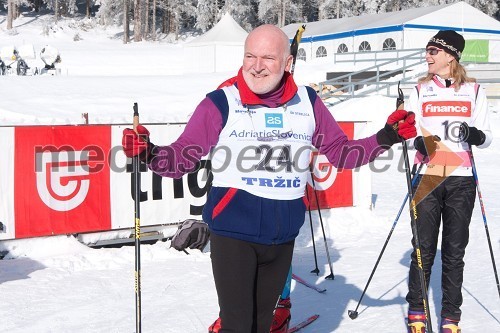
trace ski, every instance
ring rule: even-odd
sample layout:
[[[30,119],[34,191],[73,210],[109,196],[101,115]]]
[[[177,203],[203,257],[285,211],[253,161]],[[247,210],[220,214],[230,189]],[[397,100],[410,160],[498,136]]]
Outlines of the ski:
[[[327,290],[326,289],[315,286],[304,280],[296,275],[292,273],[292,278],[299,283],[305,286],[318,292],[319,293],[323,293]]]
[[[287,330],[287,333],[291,333],[296,332],[307,326],[316,320],[316,319],[320,316],[316,314],[312,316],[311,316],[305,320],[291,327]]]

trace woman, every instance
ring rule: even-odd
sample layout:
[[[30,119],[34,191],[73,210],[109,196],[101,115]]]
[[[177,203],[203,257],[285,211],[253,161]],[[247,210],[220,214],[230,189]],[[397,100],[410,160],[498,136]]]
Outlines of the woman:
[[[460,333],[459,323],[461,315],[463,271],[464,267],[463,259],[469,236],[469,226],[476,196],[476,187],[472,172],[470,155],[471,147],[485,148],[489,146],[492,140],[488,117],[486,97],[484,91],[473,79],[468,77],[464,68],[459,62],[465,43],[464,38],[454,31],[448,30],[438,32],[426,45],[426,60],[428,64],[428,75],[420,79],[410,98],[408,109],[415,112],[419,126],[419,136],[415,138],[414,145],[417,151],[417,161],[426,163],[415,192],[415,201],[417,205],[417,222],[421,255],[425,277],[425,286],[429,285],[431,270],[436,253],[441,221],[443,226],[441,250],[442,270],[442,303],[440,327],[439,333]],[[408,333],[424,333],[426,318],[424,309],[416,254],[415,250],[412,254],[409,276],[409,291],[406,298],[409,305],[408,318]]]

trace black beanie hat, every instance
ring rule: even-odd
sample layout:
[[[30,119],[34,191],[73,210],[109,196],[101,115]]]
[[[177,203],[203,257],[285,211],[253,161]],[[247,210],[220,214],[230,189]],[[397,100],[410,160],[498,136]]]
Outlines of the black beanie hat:
[[[449,54],[455,57],[458,62],[465,46],[465,41],[463,36],[452,30],[440,30],[435,36],[430,39],[426,47],[433,46],[442,49]]]

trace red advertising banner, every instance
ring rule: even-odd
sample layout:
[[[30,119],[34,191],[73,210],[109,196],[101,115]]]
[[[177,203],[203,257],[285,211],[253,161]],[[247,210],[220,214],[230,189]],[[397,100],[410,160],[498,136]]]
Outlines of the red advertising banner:
[[[339,207],[347,207],[353,205],[353,179],[352,170],[343,169],[339,170],[332,166],[328,161],[325,156],[315,152],[312,157],[314,183],[316,191],[311,187],[312,180],[307,187],[307,196],[310,202],[311,209],[318,209],[318,201],[320,209]],[[350,122],[341,122],[339,125],[350,140],[354,137],[354,123]],[[315,199],[317,195],[318,200]]]
[[[110,209],[110,168],[108,158],[111,147],[111,126],[29,126],[31,127],[15,127],[15,169],[14,176],[15,186],[14,195],[16,238],[105,230],[109,230],[111,226]]]

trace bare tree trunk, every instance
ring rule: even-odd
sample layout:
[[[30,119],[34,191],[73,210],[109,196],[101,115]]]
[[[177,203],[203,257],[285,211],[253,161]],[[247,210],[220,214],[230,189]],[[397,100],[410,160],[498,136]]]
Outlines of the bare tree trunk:
[[[141,0],[135,0],[134,11],[134,42],[137,42],[142,41],[142,4]]]
[[[90,0],[86,0],[86,17],[89,18],[90,18]]]
[[[7,24],[7,29],[10,30],[13,28],[13,0],[7,0],[8,2],[8,7]]]
[[[171,20],[171,24],[175,22],[175,40],[178,40],[179,36],[180,28],[180,21],[179,16],[176,12],[174,15],[175,20]]]
[[[168,24],[169,28],[168,29],[168,33],[177,33],[175,21],[175,17],[171,10],[169,10],[168,13]]]
[[[337,6],[336,10],[337,8],[336,18],[339,19],[340,17],[340,0],[337,0]]]
[[[285,26],[286,18],[286,1],[282,0],[281,5],[281,18],[280,27],[281,27]]]
[[[278,27],[282,27],[282,16],[283,10],[282,12],[283,6],[283,0],[281,0],[279,4],[279,8],[280,7],[277,13],[277,23],[276,23]]]
[[[130,24],[129,15],[129,1],[131,0],[124,0],[123,9],[123,28],[124,30],[123,43],[126,44],[128,43],[130,38],[129,31]]]
[[[167,10],[163,9],[162,10],[162,16],[161,14],[162,20],[162,30],[161,28],[162,33],[167,34],[168,32],[168,23],[167,25],[168,19],[168,14]]]
[[[152,17],[152,40],[156,40],[156,0],[153,0]]]
[[[145,25],[144,27],[143,36],[146,40],[148,39],[149,29],[149,4],[150,4],[149,0],[144,0],[145,2],[145,6],[144,13],[145,11],[144,21]]]
[[[396,0],[393,6],[392,12],[393,11],[400,11],[401,9],[401,4],[400,0]]]
[[[55,20],[56,24],[58,22],[59,12],[59,1],[57,0],[55,0],[55,9],[54,7],[55,15]]]
[[[20,17],[20,14],[19,5],[14,3],[14,1],[12,1],[13,3],[13,19],[16,19]]]

